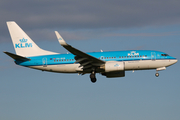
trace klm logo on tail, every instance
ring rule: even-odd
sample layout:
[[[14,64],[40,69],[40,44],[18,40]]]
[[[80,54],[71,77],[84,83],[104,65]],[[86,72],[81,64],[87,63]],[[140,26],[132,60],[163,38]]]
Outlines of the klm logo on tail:
[[[32,43],[27,43],[28,39],[23,39],[25,38],[21,39],[20,40],[19,39],[20,43],[15,44],[15,48],[27,48],[32,47]]]

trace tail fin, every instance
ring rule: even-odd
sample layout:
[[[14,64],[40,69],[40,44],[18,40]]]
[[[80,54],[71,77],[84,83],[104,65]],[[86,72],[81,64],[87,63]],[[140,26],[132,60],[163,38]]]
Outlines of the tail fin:
[[[38,47],[28,35],[13,21],[9,21],[8,23],[7,21],[7,24],[11,37],[17,56],[18,55],[26,57],[35,56],[44,55],[57,54],[59,53],[56,53],[44,50]]]

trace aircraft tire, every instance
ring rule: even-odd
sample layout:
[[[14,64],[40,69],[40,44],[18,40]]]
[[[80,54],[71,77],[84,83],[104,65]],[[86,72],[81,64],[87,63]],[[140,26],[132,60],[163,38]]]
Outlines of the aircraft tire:
[[[156,73],[155,76],[158,77],[159,77],[159,73]]]
[[[95,78],[91,78],[91,82],[94,83],[98,80]]]
[[[91,73],[90,76],[91,82],[94,83],[97,81],[96,76],[95,78],[95,74]]]

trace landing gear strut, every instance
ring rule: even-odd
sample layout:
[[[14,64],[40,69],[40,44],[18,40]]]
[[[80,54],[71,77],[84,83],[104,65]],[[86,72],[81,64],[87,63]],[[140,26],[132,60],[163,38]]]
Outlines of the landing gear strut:
[[[95,74],[95,71],[92,71],[92,73],[90,75],[91,82],[94,83],[97,81]]]

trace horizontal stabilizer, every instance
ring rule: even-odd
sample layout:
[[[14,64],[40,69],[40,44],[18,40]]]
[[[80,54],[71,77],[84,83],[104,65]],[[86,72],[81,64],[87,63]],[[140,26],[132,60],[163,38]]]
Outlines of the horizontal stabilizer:
[[[31,59],[17,55],[9,52],[3,52],[15,60],[22,61],[30,61]]]

